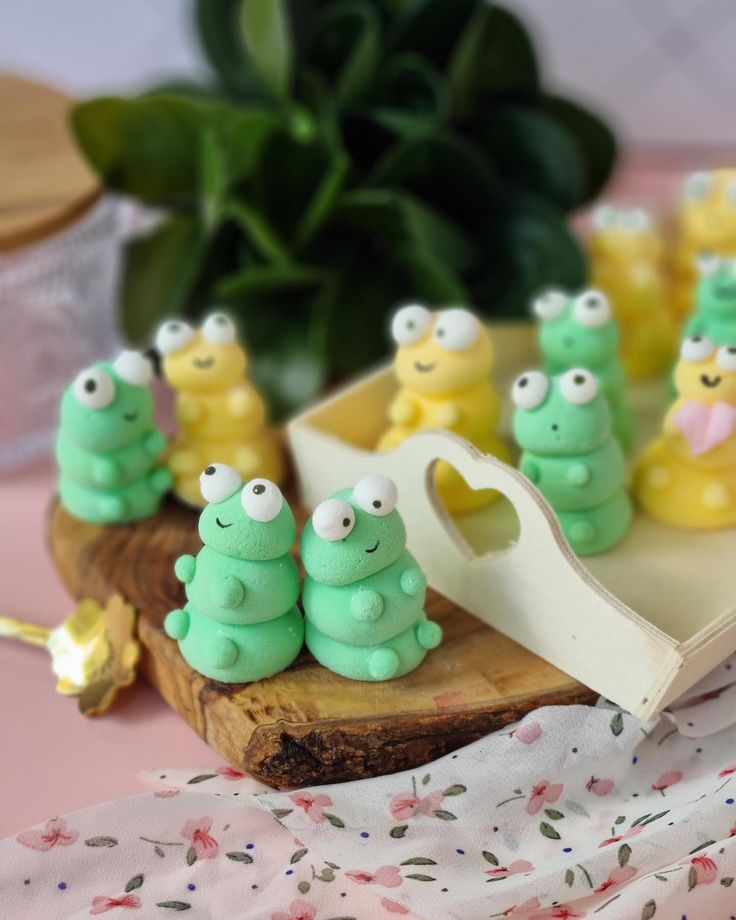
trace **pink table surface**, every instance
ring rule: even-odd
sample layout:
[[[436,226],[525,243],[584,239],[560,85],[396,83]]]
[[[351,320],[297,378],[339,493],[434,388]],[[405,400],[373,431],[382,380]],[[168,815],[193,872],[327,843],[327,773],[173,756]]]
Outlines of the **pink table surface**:
[[[56,814],[61,814],[102,801],[151,789],[138,775],[139,771],[160,767],[218,765],[222,760],[176,715],[149,685],[142,681],[128,690],[113,711],[104,717],[91,719],[80,716],[75,699],[58,696],[46,653],[41,650],[0,639],[0,838]],[[57,576],[45,546],[45,513],[55,483],[51,465],[45,465],[0,479],[0,612],[52,626],[73,609],[73,602]]]

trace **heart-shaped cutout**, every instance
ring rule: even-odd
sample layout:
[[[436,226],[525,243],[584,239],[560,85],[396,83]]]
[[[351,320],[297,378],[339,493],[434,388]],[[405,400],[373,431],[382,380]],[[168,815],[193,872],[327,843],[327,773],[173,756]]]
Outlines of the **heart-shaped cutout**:
[[[493,489],[474,489],[457,469],[445,460],[436,460],[429,469],[430,489],[437,512],[450,536],[464,547],[466,554],[472,558],[484,559],[509,549],[518,542],[521,527],[519,517],[513,505],[504,494]]]

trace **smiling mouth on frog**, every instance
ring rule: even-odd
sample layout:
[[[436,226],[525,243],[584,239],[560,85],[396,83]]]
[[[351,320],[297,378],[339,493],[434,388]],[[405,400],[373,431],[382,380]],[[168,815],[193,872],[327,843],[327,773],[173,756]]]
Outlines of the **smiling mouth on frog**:
[[[706,387],[710,388],[714,388],[718,386],[722,381],[722,377],[718,375],[714,377],[710,377],[706,374],[701,374],[700,379],[701,383]]]
[[[373,553],[378,549],[380,541],[376,541],[375,545],[371,548],[370,549],[366,549],[365,552],[369,554]]]
[[[212,367],[215,362],[215,358],[212,356],[205,358],[193,358],[193,365],[199,369],[208,369]]]
[[[414,361],[414,366],[417,371],[421,373],[427,373],[433,370],[436,366],[436,362],[429,364],[424,364],[418,361]]]
[[[231,526],[232,526],[232,522],[227,524],[222,523],[219,518],[220,517],[216,517],[216,522],[217,526],[223,529],[225,529]]]
[[[136,421],[138,417],[138,411],[135,411],[122,414],[125,421],[132,422]]]

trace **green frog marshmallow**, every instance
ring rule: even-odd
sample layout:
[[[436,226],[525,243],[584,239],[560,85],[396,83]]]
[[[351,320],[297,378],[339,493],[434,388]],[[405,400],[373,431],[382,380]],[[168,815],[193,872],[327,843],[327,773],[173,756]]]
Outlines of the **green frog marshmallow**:
[[[63,394],[60,411],[60,428],[56,444],[56,456],[60,471],[59,491],[62,504],[74,516],[89,523],[104,524],[127,523],[154,515],[172,482],[171,474],[157,461],[166,446],[166,439],[154,426],[153,399],[150,387],[152,368],[150,362],[138,351],[124,351],[112,362],[101,362],[82,371]]]
[[[419,666],[428,650],[439,646],[443,633],[438,624],[428,620],[424,610],[426,578],[405,545],[406,535],[404,524],[396,508],[397,492],[395,484],[387,477],[375,475],[360,480],[353,489],[341,490],[318,505],[305,528],[302,539],[302,560],[307,573],[303,590],[303,604],[306,622],[306,644],[317,660],[334,672],[355,680],[378,681],[401,677]]]
[[[184,608],[170,612],[165,621],[166,634],[178,641],[181,654],[192,667],[205,676],[227,683],[249,682],[268,677],[288,667],[298,655],[303,645],[304,623],[296,604],[301,586],[297,567],[291,553],[297,531],[292,511],[274,482],[259,477],[244,484],[235,468],[213,462],[200,476],[200,489],[207,504],[199,517],[199,533],[204,545],[196,557],[187,554],[176,560],[175,573],[185,586],[187,602]]]
[[[599,390],[597,378],[587,369],[574,368],[559,376],[551,378],[539,371],[527,371],[517,378],[512,390],[512,398],[516,408],[513,423],[515,437],[522,450],[519,468],[543,494],[557,514],[566,537],[578,555],[591,555],[611,548],[626,535],[632,520],[632,505],[625,488],[625,461],[619,442],[612,436],[610,408]]]
[[[687,337],[699,336],[706,337],[718,345],[731,345],[736,339],[736,260],[723,258],[712,254],[703,254],[697,259],[700,278],[697,288],[695,310],[685,325],[685,333]]]
[[[613,430],[626,454],[632,449],[635,435],[635,419],[627,398],[627,381],[619,355],[620,331],[612,313],[609,301],[602,292],[590,288],[574,296],[558,290],[548,290],[533,302],[533,311],[540,322],[539,346],[544,358],[544,370],[550,374],[560,374],[572,368],[586,368],[595,374],[611,409]]]

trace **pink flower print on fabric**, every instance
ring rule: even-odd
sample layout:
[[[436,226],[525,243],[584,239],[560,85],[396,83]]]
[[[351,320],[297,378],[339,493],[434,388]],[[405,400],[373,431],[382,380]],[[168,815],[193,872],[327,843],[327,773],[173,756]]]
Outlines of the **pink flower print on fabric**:
[[[541,907],[541,903],[538,897],[534,896],[519,904],[513,906],[507,909],[503,912],[502,916],[516,916],[524,914],[524,915]]]
[[[393,817],[398,820],[407,820],[416,816],[432,816],[441,807],[445,794],[441,791],[436,791],[423,798],[413,793],[399,794],[393,797],[390,803],[390,810]]]
[[[716,862],[706,854],[700,854],[689,860],[682,861],[681,865],[690,865],[691,882],[691,886],[710,884],[714,882],[718,875],[718,868]]]
[[[317,912],[316,907],[313,905],[301,900],[296,900],[290,904],[288,912],[279,912],[271,914],[271,920],[315,920]]]
[[[534,870],[533,864],[526,860],[517,860],[506,866],[500,866],[486,871],[486,874],[493,878],[504,878],[516,874],[530,872]]]
[[[213,823],[211,817],[204,817],[196,820],[190,820],[185,823],[181,831],[181,836],[190,841],[196,853],[197,859],[213,859],[218,855],[219,845],[216,839],[209,833]]]
[[[531,913],[530,917],[536,920],[580,920],[588,915],[585,911],[579,911],[574,909],[568,905],[562,904]]]
[[[22,832],[15,839],[24,846],[40,852],[46,852],[57,846],[71,846],[78,840],[79,833],[68,828],[66,822],[60,818],[53,818],[41,829],[33,829]]]
[[[658,791],[663,795],[665,794],[665,790],[680,782],[683,776],[682,772],[678,771],[668,771],[660,776],[655,783],[652,784],[651,789]]]
[[[370,884],[377,884],[384,887],[399,887],[403,882],[403,878],[398,867],[392,866],[382,866],[373,873],[360,870],[353,870],[345,872],[345,875],[354,882],[361,885]]]
[[[595,776],[592,776],[586,785],[587,790],[599,796],[603,796],[607,795],[611,792],[615,785],[613,780],[596,778]]]
[[[141,903],[140,898],[135,895],[127,894],[120,898],[112,898],[104,896],[98,896],[93,899],[92,906],[89,913],[92,915],[97,915],[116,908],[137,909],[141,908]]]
[[[223,765],[225,766],[218,767],[215,772],[226,779],[233,781],[238,781],[246,778],[248,776],[243,771],[229,765]]]
[[[555,803],[560,797],[564,788],[562,784],[551,784],[548,780],[544,780],[532,787],[530,797],[526,809],[528,814],[533,815],[537,814],[542,808],[544,804]]]
[[[638,873],[638,869],[630,865],[626,865],[614,868],[606,880],[594,889],[597,892],[604,892],[616,886],[624,883],[630,880]]]
[[[299,792],[290,796],[291,801],[297,806],[302,809],[309,818],[315,823],[321,823],[325,820],[324,813],[324,808],[333,805],[333,801],[329,796],[322,794],[313,795],[307,792]]]
[[[509,736],[527,745],[529,745],[537,741],[542,734],[541,724],[537,721],[533,721],[520,726],[520,727],[509,733]]]
[[[604,840],[599,844],[599,848],[626,840],[631,838],[642,832],[644,829],[644,824],[638,824],[631,828],[623,834],[611,837]]]
[[[381,898],[380,902],[387,912],[404,915],[409,913],[409,909],[397,902],[387,898]]]

